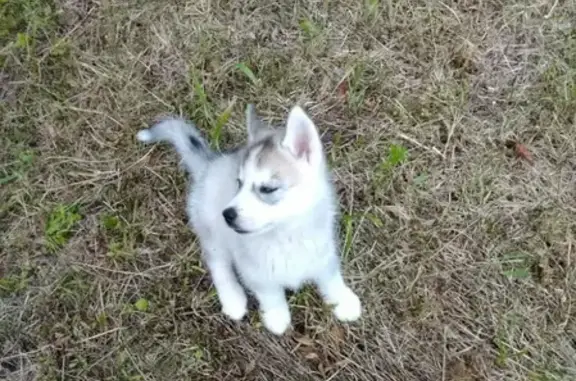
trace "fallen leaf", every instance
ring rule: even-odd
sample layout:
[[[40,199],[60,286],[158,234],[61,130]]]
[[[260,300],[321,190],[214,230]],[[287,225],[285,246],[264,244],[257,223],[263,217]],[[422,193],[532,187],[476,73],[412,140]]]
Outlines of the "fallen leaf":
[[[294,339],[300,344],[300,345],[309,347],[314,346],[314,341],[310,338],[307,336],[302,336]]]
[[[447,379],[461,381],[474,381],[473,375],[475,370],[473,369],[463,362],[454,362],[448,364],[446,368],[446,374],[448,375]]]
[[[305,357],[306,359],[311,360],[317,360],[319,359],[319,355],[315,352],[311,352],[305,355]]]
[[[326,373],[326,369],[324,365],[325,364],[319,363],[318,366],[318,371],[323,375],[327,374]]]
[[[341,326],[337,325],[334,325],[330,331],[331,335],[331,337],[337,341],[338,342],[343,342],[345,339],[345,334],[344,330]]]
[[[347,96],[348,90],[348,81],[345,79],[338,84],[337,88],[337,92],[340,97],[344,98]]]
[[[514,153],[518,159],[520,159],[525,160],[531,164],[535,162],[532,158],[532,154],[524,144],[516,142],[514,142]]]
[[[253,372],[256,368],[256,362],[255,360],[252,360],[245,366],[244,370],[244,374],[245,376]]]

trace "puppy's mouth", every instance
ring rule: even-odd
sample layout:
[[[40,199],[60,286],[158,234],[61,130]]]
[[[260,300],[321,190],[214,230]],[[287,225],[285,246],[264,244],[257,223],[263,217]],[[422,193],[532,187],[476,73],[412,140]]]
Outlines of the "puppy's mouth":
[[[233,223],[228,223],[229,228],[236,232],[236,233],[244,235],[245,234],[249,234],[253,232],[249,230],[246,230],[240,227]]]
[[[269,231],[272,227],[271,223],[266,225],[260,228],[253,230],[246,230],[236,226],[231,226],[232,230],[233,230],[237,233],[243,235],[252,235],[261,234]]]

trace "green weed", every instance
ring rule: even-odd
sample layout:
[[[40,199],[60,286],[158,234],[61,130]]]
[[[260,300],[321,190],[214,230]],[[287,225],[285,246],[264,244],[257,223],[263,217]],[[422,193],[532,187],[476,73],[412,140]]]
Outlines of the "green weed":
[[[428,180],[428,174],[424,173],[422,173],[418,175],[413,179],[413,183],[417,186],[424,186],[425,184]]]
[[[529,254],[522,252],[512,252],[507,254],[506,254],[499,260],[502,267],[502,274],[511,279],[523,279],[531,277],[532,259]]]
[[[313,21],[307,18],[304,18],[300,20],[299,25],[300,28],[306,38],[311,39],[319,35],[321,30],[320,29]]]
[[[408,158],[408,152],[407,148],[401,145],[392,144],[389,149],[388,153],[384,162],[382,163],[381,168],[385,170],[389,170],[405,162]]]
[[[48,250],[53,252],[60,248],[68,241],[72,234],[74,225],[83,218],[79,213],[79,209],[78,205],[64,205],[62,204],[57,206],[50,212],[46,221],[45,233],[46,243]]]
[[[136,232],[130,228],[129,224],[114,214],[105,214],[100,217],[100,225],[105,235],[108,242],[108,250],[107,257],[116,261],[125,261],[133,258],[136,239]]]
[[[360,110],[364,103],[366,97],[367,87],[364,80],[365,70],[365,66],[364,62],[360,62],[353,67],[350,71],[348,79],[347,104],[350,109],[356,112]]]
[[[6,167],[0,170],[0,185],[4,185],[9,183],[15,181],[21,180],[32,166],[34,159],[34,152],[30,150],[25,150],[20,152],[16,161],[10,164]]]
[[[389,148],[387,153],[383,160],[378,165],[375,171],[374,186],[380,187],[387,179],[390,179],[393,174],[394,169],[406,162],[408,158],[408,152],[407,148],[401,145],[391,144]]]
[[[149,302],[148,300],[144,298],[140,298],[135,302],[133,306],[137,311],[144,312],[148,311],[149,307]]]

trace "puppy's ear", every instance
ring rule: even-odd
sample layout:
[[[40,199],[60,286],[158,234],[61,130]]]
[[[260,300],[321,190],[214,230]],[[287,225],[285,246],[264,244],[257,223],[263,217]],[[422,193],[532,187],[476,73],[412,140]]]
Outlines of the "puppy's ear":
[[[291,109],[289,114],[286,127],[286,132],[282,144],[285,147],[298,159],[307,161],[310,165],[315,165],[319,163],[322,157],[322,147],[319,135],[316,126],[301,107],[296,106]]]
[[[248,135],[248,142],[251,143],[257,140],[270,131],[266,124],[263,122],[257,114],[254,105],[248,104],[246,111],[246,123]]]

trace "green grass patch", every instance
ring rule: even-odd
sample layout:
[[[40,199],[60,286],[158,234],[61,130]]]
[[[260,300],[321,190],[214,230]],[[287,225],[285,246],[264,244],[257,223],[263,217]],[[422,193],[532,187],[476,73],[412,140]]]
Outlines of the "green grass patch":
[[[199,73],[194,69],[190,69],[189,74],[191,85],[193,89],[193,98],[191,108],[189,108],[190,114],[194,122],[207,127],[209,138],[209,144],[217,150],[221,149],[223,131],[231,116],[237,99],[234,97],[230,100],[225,110],[219,111],[210,100],[206,91],[206,87],[202,82]],[[246,74],[250,72],[255,79],[252,71],[245,65],[238,69]]]
[[[52,0],[0,0],[0,44],[5,48],[0,50],[0,56],[9,52],[11,47],[21,51],[26,55],[34,50],[50,31],[54,30],[58,25],[58,13]]]
[[[29,268],[23,268],[19,274],[13,274],[0,277],[0,297],[7,297],[11,295],[19,293],[21,291],[26,289],[28,285],[29,278],[31,274]]]

